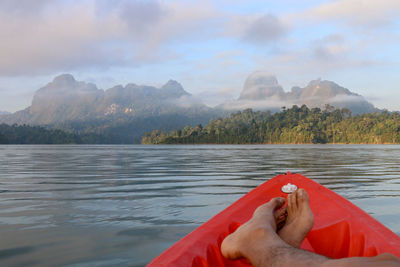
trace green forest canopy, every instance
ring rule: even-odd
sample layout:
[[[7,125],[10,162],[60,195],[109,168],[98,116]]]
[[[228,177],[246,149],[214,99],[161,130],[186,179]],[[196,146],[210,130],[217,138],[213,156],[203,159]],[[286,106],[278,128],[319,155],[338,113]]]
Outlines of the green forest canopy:
[[[284,106],[280,112],[276,113],[256,111],[249,109],[231,114],[227,119],[219,118],[211,121],[204,128],[201,124],[195,127],[186,126],[185,128],[168,133],[157,130],[145,134],[142,140],[143,144],[249,144],[319,144],[332,143],[355,144],[400,144],[400,116],[399,112],[391,113],[385,111],[378,113],[370,113],[353,116],[349,109],[335,109],[331,105],[326,105],[325,109],[315,108],[310,109],[305,105],[299,107],[295,105],[287,110]]]
[[[57,129],[47,129],[43,127],[37,126],[19,125],[13,124],[15,125],[0,124],[0,144],[69,144],[92,143],[99,143],[102,141],[99,135],[91,134],[79,135],[70,133]]]

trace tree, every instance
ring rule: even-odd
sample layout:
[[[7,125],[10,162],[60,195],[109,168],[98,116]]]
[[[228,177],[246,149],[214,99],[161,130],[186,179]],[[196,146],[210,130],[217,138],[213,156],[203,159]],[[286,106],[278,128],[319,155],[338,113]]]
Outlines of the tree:
[[[366,143],[400,143],[400,113],[391,113],[387,112],[358,115],[353,117],[350,111],[345,109],[333,109],[332,105],[322,112],[319,108],[309,109],[306,105],[297,106],[272,114],[268,112],[255,112],[249,109],[231,114],[229,118],[212,120],[204,128],[201,124],[194,128],[187,126],[181,130],[173,131],[168,134],[158,131],[154,137],[150,134],[145,135],[143,142],[162,143],[214,143],[237,144],[266,143],[270,144],[277,143]]]
[[[0,144],[8,144],[9,142],[7,138],[3,135],[0,133]]]

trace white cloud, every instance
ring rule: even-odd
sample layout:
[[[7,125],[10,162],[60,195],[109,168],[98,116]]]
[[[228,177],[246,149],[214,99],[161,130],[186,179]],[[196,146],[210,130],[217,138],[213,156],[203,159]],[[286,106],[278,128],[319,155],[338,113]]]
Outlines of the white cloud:
[[[81,6],[67,10],[63,10],[53,9],[51,13],[41,14],[24,17],[2,12],[0,18],[0,39],[3,40],[0,44],[0,74],[4,75],[40,73],[50,70],[66,69],[84,62],[92,64],[102,58],[103,48],[93,45],[105,41],[106,34],[109,30],[109,25],[105,24],[97,24],[95,19],[90,10],[90,6]]]
[[[0,76],[15,75],[43,74],[87,68],[107,68],[111,66],[137,66],[143,63],[157,62],[177,57],[176,53],[172,50],[168,50],[164,45],[182,38],[197,38],[198,34],[202,32],[205,22],[213,18],[213,12],[210,7],[204,6],[199,8],[193,5],[186,5],[172,2],[166,3],[155,1],[78,1],[66,6],[62,1],[46,1],[42,0],[37,7],[41,12],[30,12],[29,6],[13,4],[15,1],[0,5],[0,56]]]
[[[388,63],[372,54],[369,53],[371,44],[357,38],[349,39],[346,35],[333,34],[328,35],[314,40],[304,41],[302,45],[294,45],[279,52],[266,56],[255,55],[253,59],[257,64],[257,69],[264,69],[274,73],[286,84],[289,78],[289,84],[301,84],[317,77],[326,77],[330,75],[357,70],[361,71],[369,68],[383,66],[387,65]]]
[[[223,109],[228,110],[242,110],[250,108],[256,110],[279,110],[279,109],[284,106],[286,107],[290,107],[295,104],[289,101],[283,101],[278,99],[274,99],[272,98],[270,99],[257,101],[255,100],[237,100],[229,101],[225,103],[222,105]]]
[[[331,99],[332,104],[333,103],[337,102],[342,103],[347,103],[360,102],[365,100],[365,98],[359,95],[336,95],[335,97]]]
[[[185,95],[175,99],[170,99],[164,100],[164,102],[170,104],[180,107],[184,108],[199,107],[204,104],[203,103],[202,101],[199,97],[190,95]]]
[[[300,14],[299,18],[307,20],[329,20],[342,21],[352,25],[361,26],[377,26],[386,25],[389,23],[400,14],[400,1],[396,0],[381,0],[377,1],[371,0],[337,0],[322,4],[316,7],[307,10]]]
[[[0,0],[0,78],[7,79],[8,87],[38,89],[35,83],[18,81],[19,77],[53,76],[58,73],[71,72],[84,81],[94,75],[98,81],[100,76],[114,76],[116,83],[133,81],[147,84],[173,78],[185,83],[189,89],[208,103],[237,98],[246,75],[256,69],[265,69],[270,72],[276,73],[283,85],[304,84],[317,77],[333,77],[343,81],[359,75],[353,86],[365,82],[370,91],[379,86],[372,86],[370,78],[379,79],[395,92],[398,79],[394,71],[398,65],[397,46],[400,39],[397,31],[400,14],[400,0],[333,0],[316,2],[311,0],[303,1],[287,0],[269,5],[264,1],[225,0],[221,1],[139,0]],[[113,82],[101,81],[106,89]]]

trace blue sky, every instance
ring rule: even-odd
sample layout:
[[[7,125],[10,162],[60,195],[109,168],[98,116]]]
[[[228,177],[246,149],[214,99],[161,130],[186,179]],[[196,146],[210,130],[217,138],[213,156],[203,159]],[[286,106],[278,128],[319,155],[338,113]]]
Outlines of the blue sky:
[[[66,0],[62,1],[46,0],[1,0],[0,8],[0,110],[15,111],[25,108],[29,105],[35,91],[49,82],[57,75],[70,72],[76,79],[94,83],[103,90],[118,84],[134,83],[160,86],[170,79],[178,80],[187,91],[199,97],[207,104],[214,105],[238,97],[247,76],[255,71],[264,71],[276,75],[280,84],[288,91],[294,86],[304,86],[311,80],[319,78],[333,81],[363,96],[378,107],[400,111],[400,0],[351,0],[317,1],[306,0],[258,1],[246,0],[195,1],[81,0]]]

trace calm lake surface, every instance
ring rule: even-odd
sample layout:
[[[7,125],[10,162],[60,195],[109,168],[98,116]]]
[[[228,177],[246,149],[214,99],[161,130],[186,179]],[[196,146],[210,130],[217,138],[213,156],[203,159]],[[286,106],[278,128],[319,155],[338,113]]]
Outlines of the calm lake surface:
[[[143,266],[172,244],[255,187],[278,174],[288,172],[298,172],[315,180],[345,197],[372,215],[396,233],[400,235],[400,146],[384,145],[248,145],[152,146],[133,145],[129,146],[5,146],[0,146],[0,266]]]

